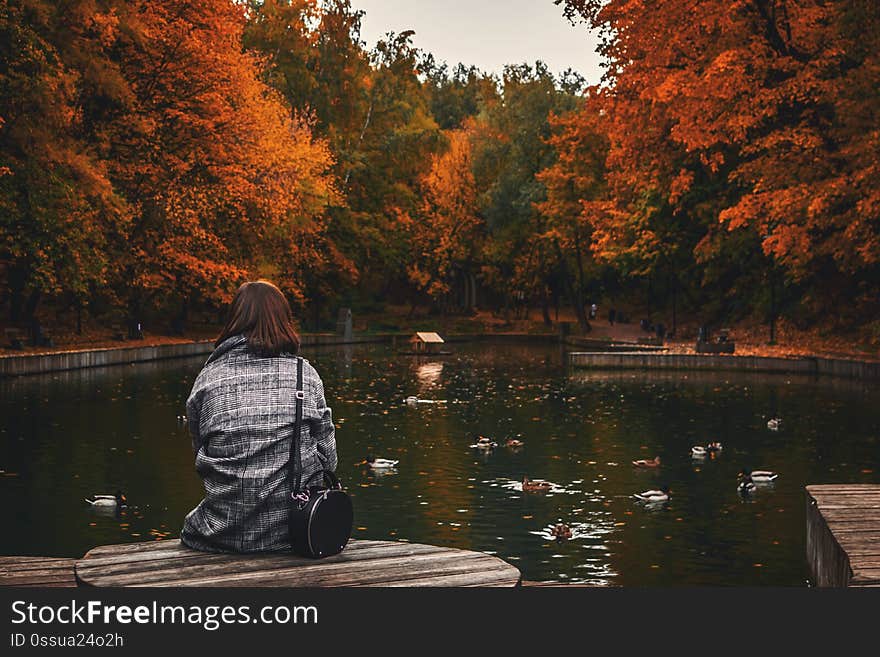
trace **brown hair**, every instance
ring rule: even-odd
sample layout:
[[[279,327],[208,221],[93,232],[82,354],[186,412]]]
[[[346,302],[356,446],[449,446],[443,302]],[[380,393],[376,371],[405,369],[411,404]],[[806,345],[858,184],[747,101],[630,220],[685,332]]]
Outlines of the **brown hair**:
[[[297,354],[300,346],[300,339],[294,328],[292,310],[284,294],[273,283],[263,280],[243,283],[239,288],[231,305],[227,322],[216,341],[214,346],[219,346],[224,340],[236,335],[244,335],[250,348],[261,355],[276,356],[284,352]]]

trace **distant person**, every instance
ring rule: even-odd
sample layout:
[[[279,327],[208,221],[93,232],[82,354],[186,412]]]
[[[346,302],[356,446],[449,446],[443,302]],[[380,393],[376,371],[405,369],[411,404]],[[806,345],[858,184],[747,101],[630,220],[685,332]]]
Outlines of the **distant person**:
[[[596,303],[592,303],[590,309],[590,319],[596,319],[597,315],[598,307]]]
[[[180,538],[188,547],[209,552],[257,552],[291,550],[288,535],[291,483],[288,479],[288,464],[292,445],[296,403],[297,357],[301,341],[294,328],[291,307],[282,292],[267,280],[242,284],[234,298],[227,322],[215,343],[215,349],[197,377],[186,405],[186,416],[195,453],[196,470],[204,481],[205,498],[186,516]],[[337,460],[334,425],[324,397],[323,382],[312,365],[303,361],[303,421],[301,435],[301,482],[323,469],[335,471]]]
[[[613,308],[612,307],[609,311],[608,315],[609,323],[610,325],[614,325],[617,314],[615,309]]]

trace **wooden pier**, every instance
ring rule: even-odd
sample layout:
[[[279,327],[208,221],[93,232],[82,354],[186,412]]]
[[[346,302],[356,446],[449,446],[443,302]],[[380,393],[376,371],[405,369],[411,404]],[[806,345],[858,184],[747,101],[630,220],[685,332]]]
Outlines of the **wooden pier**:
[[[807,558],[813,583],[821,587],[880,587],[880,484],[840,484],[836,485],[807,485],[807,533],[806,538]]]
[[[199,552],[181,545],[178,539],[97,547],[78,560],[37,557],[0,557],[0,586],[64,586],[239,587],[353,587],[357,586],[390,587],[514,587],[522,583],[519,569],[497,557],[479,552],[404,542],[352,540],[341,554],[320,560],[307,559],[288,553],[271,553],[242,555]]]
[[[33,556],[0,556],[0,586],[31,587],[72,587],[77,585],[74,573],[74,559]]]

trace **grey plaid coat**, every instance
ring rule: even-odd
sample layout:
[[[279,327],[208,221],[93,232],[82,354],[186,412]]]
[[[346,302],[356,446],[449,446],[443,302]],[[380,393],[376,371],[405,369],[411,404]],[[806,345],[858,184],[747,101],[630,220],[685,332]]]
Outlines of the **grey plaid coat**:
[[[205,484],[205,498],[186,516],[180,541],[195,549],[216,552],[259,552],[291,549],[287,534],[290,484],[287,474],[295,418],[296,358],[285,354],[274,358],[259,356],[249,350],[245,336],[234,336],[221,343],[214,351],[197,377],[187,403],[187,421],[192,438],[196,469]],[[337,463],[334,426],[330,409],[326,406],[322,381],[313,367],[306,360],[303,365],[303,419],[301,435],[302,482],[322,468],[335,471]]]

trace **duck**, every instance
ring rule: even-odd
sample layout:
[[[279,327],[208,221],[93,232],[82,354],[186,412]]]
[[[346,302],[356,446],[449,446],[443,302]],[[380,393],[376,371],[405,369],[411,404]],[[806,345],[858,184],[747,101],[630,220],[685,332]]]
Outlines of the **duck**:
[[[633,466],[638,467],[651,468],[655,468],[660,466],[660,457],[656,456],[652,459],[644,459],[636,460],[632,461]]]
[[[472,448],[483,449],[492,449],[497,447],[497,443],[489,438],[483,436],[479,436],[476,443],[471,445]]]
[[[555,537],[557,541],[562,541],[571,539],[573,535],[572,529],[566,524],[562,523],[558,523],[553,527],[551,531],[551,535]]]
[[[83,500],[94,507],[109,508],[120,508],[126,506],[126,496],[118,489],[114,495],[104,494],[96,494]]]
[[[759,485],[772,483],[779,475],[774,472],[766,470],[754,470],[744,469],[739,473],[739,477],[744,480],[747,480]]]
[[[703,458],[707,455],[707,451],[706,447],[700,446],[702,445],[692,446],[691,453],[692,457],[697,458]]]
[[[742,496],[748,496],[752,494],[757,488],[756,484],[752,481],[751,477],[747,476],[742,479],[738,485],[737,490]]]
[[[520,440],[511,438],[505,442],[505,446],[509,448],[519,448],[524,446],[524,442]]]
[[[767,428],[771,430],[776,431],[781,427],[782,422],[782,418],[773,418],[767,421]]]
[[[551,490],[552,486],[549,482],[543,481],[531,481],[528,477],[524,477],[522,483],[522,490],[525,492],[546,492]]]
[[[716,453],[722,451],[723,447],[721,442],[713,441],[708,444],[706,448],[709,452],[713,452]]]
[[[634,497],[640,501],[651,503],[655,503],[668,501],[670,495],[670,491],[669,487],[664,485],[658,490],[648,490],[634,495]]]
[[[383,458],[378,458],[369,454],[363,463],[375,469],[388,469],[396,467],[400,461]]]

